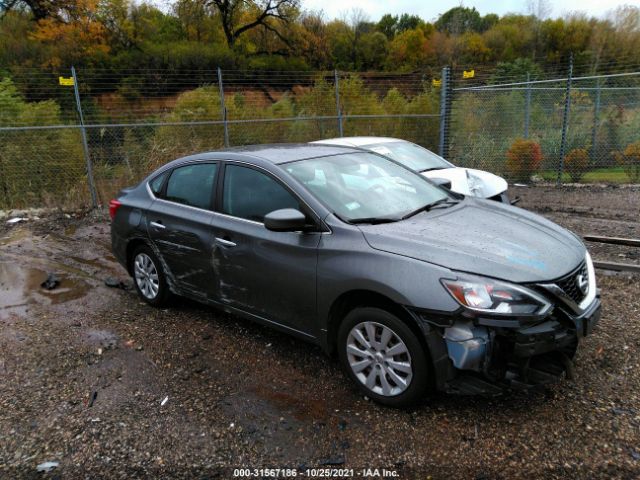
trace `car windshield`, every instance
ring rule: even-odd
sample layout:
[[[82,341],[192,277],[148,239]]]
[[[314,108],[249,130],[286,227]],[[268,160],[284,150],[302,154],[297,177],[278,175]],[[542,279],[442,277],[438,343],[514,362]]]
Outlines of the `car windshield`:
[[[418,145],[409,142],[401,141],[395,142],[386,142],[366,145],[361,148],[375,152],[393,159],[411,169],[420,172],[437,169],[451,168],[453,165],[434,153]]]
[[[394,162],[373,153],[361,152],[301,160],[282,165],[286,170],[344,221],[355,223],[377,223],[377,221],[396,221],[437,204],[441,204],[453,199],[446,191],[432,184],[423,177]]]

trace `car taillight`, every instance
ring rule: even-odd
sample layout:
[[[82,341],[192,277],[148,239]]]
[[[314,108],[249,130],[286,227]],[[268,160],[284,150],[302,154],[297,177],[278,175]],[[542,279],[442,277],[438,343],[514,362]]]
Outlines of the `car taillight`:
[[[122,204],[120,201],[113,199],[109,202],[109,214],[112,220],[115,218],[117,210]]]

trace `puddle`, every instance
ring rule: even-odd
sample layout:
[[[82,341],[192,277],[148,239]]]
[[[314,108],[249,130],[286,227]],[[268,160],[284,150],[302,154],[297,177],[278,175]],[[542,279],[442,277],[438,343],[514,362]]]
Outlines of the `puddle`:
[[[88,259],[76,256],[70,255],[68,255],[69,258],[79,263],[93,267],[98,269],[102,269],[105,267],[103,263],[100,259],[96,258],[92,259]]]
[[[0,262],[0,318],[11,313],[24,315],[29,307],[36,304],[43,304],[48,305],[57,304],[83,297],[90,287],[83,281],[72,278],[63,273],[57,275],[60,281],[59,286],[52,290],[45,290],[39,286],[48,277],[45,271],[33,268],[24,268],[12,263]]]
[[[259,397],[266,400],[277,407],[279,411],[287,411],[293,415],[296,419],[301,421],[308,420],[316,421],[317,420],[326,420],[330,415],[325,402],[276,390],[259,385],[252,389]]]

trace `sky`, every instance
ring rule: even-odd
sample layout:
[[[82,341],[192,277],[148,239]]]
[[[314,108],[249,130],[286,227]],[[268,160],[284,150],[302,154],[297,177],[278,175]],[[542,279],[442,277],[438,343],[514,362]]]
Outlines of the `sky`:
[[[385,13],[399,14],[406,13],[415,14],[428,21],[436,20],[439,15],[456,6],[474,7],[483,15],[490,13],[496,13],[502,15],[506,13],[527,13],[527,0],[467,0],[463,1],[457,0],[388,0],[384,1],[374,0],[302,0],[303,8],[314,10],[322,10],[328,19],[339,18],[355,8],[363,10],[371,21],[376,21]],[[548,3],[551,8],[550,17],[562,16],[567,13],[578,11],[585,12],[591,16],[602,17],[610,10],[624,4],[640,6],[640,0],[553,0]]]

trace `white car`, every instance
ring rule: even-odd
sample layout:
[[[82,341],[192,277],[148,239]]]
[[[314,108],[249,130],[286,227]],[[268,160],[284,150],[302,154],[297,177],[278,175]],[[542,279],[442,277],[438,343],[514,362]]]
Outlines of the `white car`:
[[[505,203],[510,203],[507,193],[508,183],[501,177],[485,171],[473,169],[457,167],[438,155],[418,145],[401,139],[380,137],[342,137],[311,142],[316,143],[356,147],[375,152],[392,159],[414,170],[431,179],[442,179],[450,182],[450,189],[461,194],[494,200]]]

